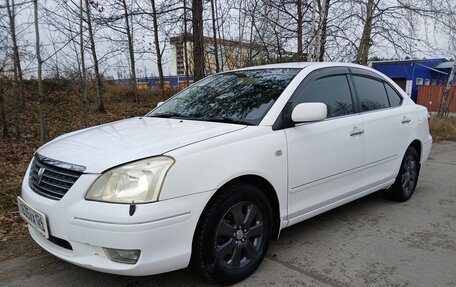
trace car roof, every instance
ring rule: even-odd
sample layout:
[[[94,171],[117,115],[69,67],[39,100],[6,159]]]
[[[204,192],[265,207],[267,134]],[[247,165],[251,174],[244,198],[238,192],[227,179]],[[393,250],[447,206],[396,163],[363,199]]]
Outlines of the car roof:
[[[236,70],[242,70],[261,69],[280,68],[297,68],[302,69],[310,65],[316,64],[316,62],[288,62],[286,63],[270,64],[254,66],[242,68]]]
[[[335,67],[351,67],[362,68],[368,70],[372,70],[370,67],[362,65],[350,63],[336,62],[289,62],[287,63],[269,64],[242,68],[236,70],[243,70],[262,69],[285,68],[293,68],[304,69],[304,68],[312,66],[312,68]]]

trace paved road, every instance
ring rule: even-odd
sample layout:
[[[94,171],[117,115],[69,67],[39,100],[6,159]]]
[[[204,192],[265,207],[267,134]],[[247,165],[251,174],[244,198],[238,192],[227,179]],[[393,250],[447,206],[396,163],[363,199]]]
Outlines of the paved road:
[[[456,142],[443,142],[434,146],[430,159],[423,168],[416,192],[410,201],[401,204],[390,202],[384,199],[381,193],[376,193],[284,230],[279,240],[273,243],[264,262],[255,274],[238,285],[241,286],[456,286]],[[142,277],[128,277],[103,274],[77,267],[64,262],[44,252],[34,254],[0,261],[0,286],[200,286],[205,285],[187,269],[156,276]]]

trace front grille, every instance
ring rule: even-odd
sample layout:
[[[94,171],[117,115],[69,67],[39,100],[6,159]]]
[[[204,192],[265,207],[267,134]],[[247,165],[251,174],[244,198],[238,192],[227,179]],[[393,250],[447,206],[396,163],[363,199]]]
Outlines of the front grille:
[[[48,198],[56,200],[60,200],[82,174],[86,167],[66,163],[44,157],[38,154],[35,154],[30,171],[29,180],[29,184],[32,190],[37,193]]]

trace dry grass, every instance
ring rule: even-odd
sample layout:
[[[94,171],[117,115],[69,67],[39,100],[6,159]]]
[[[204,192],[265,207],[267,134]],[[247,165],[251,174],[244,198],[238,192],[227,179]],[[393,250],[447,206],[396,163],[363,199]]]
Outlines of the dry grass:
[[[12,108],[11,101],[7,101],[7,109],[8,123],[10,134],[9,139],[0,139],[0,215],[16,209],[16,196],[20,194],[22,180],[26,169],[34,151],[41,145],[39,139],[39,124],[38,103],[33,92],[34,83],[29,83],[29,91],[25,108],[20,114],[19,119],[21,130],[21,137],[17,140],[13,134],[14,129],[12,117]],[[90,108],[88,117],[89,127],[130,117],[143,115],[155,107],[157,103],[170,97],[176,91],[166,91],[163,95],[154,90],[140,91],[140,104],[135,104],[132,89],[128,86],[105,83],[105,101],[106,113],[98,113],[97,108],[97,100],[92,89],[89,96]],[[78,85],[74,84],[59,86],[51,82],[46,84],[47,89],[45,105],[46,142],[62,134],[83,128],[83,114],[82,97]],[[7,95],[7,99],[11,99],[12,95]]]
[[[446,117],[442,118],[434,117],[433,116],[430,129],[431,135],[432,135],[435,142],[438,142],[444,140],[456,140],[456,117]]]
[[[14,128],[13,122],[12,95],[10,90],[6,97],[7,123],[10,131],[8,139],[0,139],[0,249],[12,242],[24,237],[26,233],[25,223],[20,217],[17,210],[16,197],[21,193],[21,185],[25,172],[34,152],[41,144],[39,138],[39,123],[38,102],[36,98],[36,81],[26,81],[27,96],[25,108],[19,115],[19,119],[21,134],[20,138],[16,139],[13,134]],[[47,80],[45,84],[45,110],[46,142],[62,134],[83,128],[83,107],[80,86],[75,82],[66,82]],[[106,113],[97,112],[97,102],[93,88],[89,93],[89,110],[88,117],[89,127],[130,117],[143,115],[156,106],[158,102],[165,100],[177,91],[167,91],[161,94],[153,90],[139,91],[140,104],[135,104],[132,89],[127,86],[106,82],[104,88],[104,96]]]

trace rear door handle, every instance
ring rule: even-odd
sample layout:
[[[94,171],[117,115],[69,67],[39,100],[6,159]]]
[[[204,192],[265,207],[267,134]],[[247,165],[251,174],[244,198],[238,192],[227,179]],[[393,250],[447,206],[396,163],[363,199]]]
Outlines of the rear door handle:
[[[401,123],[404,124],[411,122],[411,118],[410,120],[407,116],[404,116],[402,119]]]
[[[356,127],[355,126],[351,132],[350,131],[350,136],[354,136],[363,134],[364,132],[364,130],[362,129],[360,129]]]

